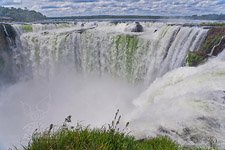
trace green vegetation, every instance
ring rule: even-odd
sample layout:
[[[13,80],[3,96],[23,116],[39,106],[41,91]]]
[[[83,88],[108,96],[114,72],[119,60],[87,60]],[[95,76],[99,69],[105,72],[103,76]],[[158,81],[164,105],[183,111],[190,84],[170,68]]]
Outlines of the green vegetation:
[[[88,127],[84,127],[79,124],[75,127],[69,125],[71,122],[71,116],[68,116],[63,124],[63,126],[54,131],[54,126],[51,124],[48,130],[42,133],[35,132],[32,137],[31,141],[29,142],[28,146],[23,146],[23,150],[206,150],[208,149],[194,148],[185,148],[179,145],[175,142],[170,139],[170,138],[163,136],[150,139],[137,140],[132,136],[131,136],[126,133],[129,122],[127,122],[123,130],[118,127],[120,122],[121,116],[119,116],[119,110],[117,110],[114,119],[110,125],[109,123],[107,129],[104,125],[101,129],[90,129],[88,125]]]
[[[205,15],[201,15],[197,16],[199,15],[193,15],[186,18],[201,20],[225,20],[225,14],[209,14]]]
[[[206,40],[203,45],[204,52],[205,51],[208,53],[210,53],[212,49],[215,45],[219,44],[219,43],[222,38],[222,36],[220,35],[216,35],[212,38],[210,39],[212,40]]]
[[[117,57],[119,57],[119,53],[125,53],[125,57],[123,59],[125,60],[126,64],[125,64],[127,75],[127,79],[132,81],[133,71],[135,70],[133,70],[135,63],[135,54],[137,50],[138,46],[139,38],[138,40],[137,36],[129,35],[117,35],[115,38],[116,49],[116,53],[115,54],[117,58],[118,59],[122,59]]]
[[[33,32],[33,28],[31,24],[23,24],[21,27],[24,32]]]
[[[122,134],[121,133],[108,130],[108,131],[93,129],[95,130],[91,130],[87,128],[80,128],[72,131],[68,130],[61,130],[56,133],[49,135],[42,134],[38,136],[33,137],[32,144],[25,148],[23,149],[28,150],[86,150],[141,150],[178,150],[179,146],[174,142],[168,138],[166,137],[161,137],[155,138],[151,140],[137,141],[133,137]]]
[[[66,23],[60,23],[58,26],[58,28],[65,28],[70,27],[70,24]]]
[[[223,37],[225,34],[225,27],[222,27],[225,23],[218,23],[213,24],[216,26],[219,24],[222,26],[218,27],[214,27],[210,29],[209,30],[205,39],[200,48],[195,52],[190,52],[187,58],[187,62],[189,65],[190,66],[196,66],[199,64],[200,64],[207,58],[211,55],[216,56],[222,51],[225,47],[223,43]],[[212,54],[211,53],[214,47],[215,46],[216,46]]]
[[[196,52],[191,52],[188,54],[187,61],[188,65],[191,66],[196,66],[203,62],[205,58],[205,57],[201,55]]]
[[[224,27],[225,26],[225,22],[204,22],[199,24],[201,25],[199,26],[212,26],[215,27],[213,26],[217,27],[216,26],[220,27]]]
[[[219,43],[224,35],[225,35],[225,28],[223,27],[213,27],[215,28],[211,28],[208,32],[207,36],[202,47],[202,49],[208,53],[210,53],[212,49],[215,45],[219,44]]]
[[[207,15],[201,15],[183,16],[156,16],[138,15],[101,15],[83,16],[78,16],[60,17],[49,17],[48,19],[60,20],[64,20],[64,19],[68,20],[85,19],[118,19],[119,22],[119,19],[186,19],[209,20],[225,20],[225,14],[209,14]],[[114,20],[113,22],[115,23],[118,22]]]
[[[118,71],[122,68],[120,68],[121,66],[121,60],[122,60],[124,55],[122,54],[124,51],[125,48],[126,50],[126,36],[124,35],[117,35],[117,37],[116,35],[114,39],[116,46],[115,44],[116,50],[114,50],[112,55],[113,55],[112,57],[114,62],[116,62],[115,66],[115,70]],[[117,60],[114,60],[115,59]]]
[[[11,7],[11,8],[0,7],[0,18],[3,17],[8,17],[12,19],[13,21],[17,21],[22,22],[20,21],[27,22],[41,20],[46,19],[46,16],[45,16],[39,12],[38,12],[31,10],[26,9],[16,8]]]
[[[128,73],[130,77],[127,78],[131,78],[131,77],[133,74],[135,62],[134,63],[135,59],[135,55],[137,48],[138,42],[138,38],[135,36],[127,36],[127,42],[126,57],[126,68]]]

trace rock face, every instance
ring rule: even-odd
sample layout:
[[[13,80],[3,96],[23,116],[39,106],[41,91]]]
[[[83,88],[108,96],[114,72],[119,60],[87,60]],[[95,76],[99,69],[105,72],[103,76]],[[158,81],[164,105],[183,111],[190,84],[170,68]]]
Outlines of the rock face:
[[[223,38],[225,34],[225,28],[223,27],[216,27],[211,29],[210,29],[208,33],[205,41],[202,47],[202,51],[204,51],[209,54],[212,55],[216,56],[225,48],[224,45],[224,40]],[[213,52],[214,51],[216,52]]]
[[[212,53],[213,56],[216,56],[220,53],[225,49],[225,37],[222,37],[220,42],[213,48]]]
[[[144,31],[143,27],[139,22],[135,22],[135,23],[128,25],[126,29],[125,27],[125,31],[128,32],[143,32]]]
[[[8,24],[0,24],[0,85],[4,83],[4,82],[8,82],[13,80],[14,79],[13,66],[13,53],[12,48],[13,50],[16,46],[16,33],[12,26]]]
[[[225,27],[211,27],[208,32],[206,37],[204,40],[204,41],[200,47],[196,51],[189,53],[188,57],[187,58],[187,62],[189,65],[190,66],[196,66],[203,63],[207,60],[208,57],[214,56],[218,56],[225,48]]]

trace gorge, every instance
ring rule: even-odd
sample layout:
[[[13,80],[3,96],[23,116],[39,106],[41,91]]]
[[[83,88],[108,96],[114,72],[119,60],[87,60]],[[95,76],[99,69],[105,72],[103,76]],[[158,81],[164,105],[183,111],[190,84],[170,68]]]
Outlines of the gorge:
[[[146,138],[161,135],[167,135],[181,144],[188,145],[208,146],[210,139],[216,139],[220,148],[225,148],[225,119],[224,115],[225,79],[225,57],[223,49],[223,38],[214,36],[216,40],[206,48],[212,49],[215,45],[217,53],[207,58],[201,53],[206,41],[211,37],[210,29],[197,26],[172,25],[165,23],[140,22],[144,32],[132,32],[136,24],[131,22],[125,23],[93,22],[79,23],[39,24],[0,24],[0,117],[1,121],[0,128],[0,149],[4,146],[15,145],[14,141],[21,143],[26,142],[35,129],[42,129],[51,123],[57,124],[61,119],[68,115],[73,115],[75,121],[81,121],[94,126],[99,126],[110,121],[118,107],[122,112],[124,121],[129,121],[131,133],[138,138]],[[196,60],[197,55],[190,59],[190,54],[197,54],[204,57],[197,67],[189,67],[191,61]]]

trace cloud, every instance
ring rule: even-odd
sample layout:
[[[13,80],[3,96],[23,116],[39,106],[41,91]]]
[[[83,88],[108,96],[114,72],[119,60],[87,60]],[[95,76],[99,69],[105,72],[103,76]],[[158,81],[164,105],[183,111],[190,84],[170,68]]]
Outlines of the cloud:
[[[197,14],[220,13],[225,13],[225,0],[31,0],[33,1],[27,0],[22,0],[22,2],[19,0],[0,0],[0,5],[4,6],[25,7],[39,11],[43,13],[48,16],[59,16],[82,15],[136,15],[189,15]]]
[[[0,0],[0,5],[4,5],[2,6],[7,5],[5,6],[10,5],[20,5],[22,1],[23,0]]]

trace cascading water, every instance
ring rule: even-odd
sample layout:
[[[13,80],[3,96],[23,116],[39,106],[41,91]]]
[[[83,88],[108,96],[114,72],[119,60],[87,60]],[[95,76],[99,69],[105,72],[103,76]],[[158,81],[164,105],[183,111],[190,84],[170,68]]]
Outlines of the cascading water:
[[[23,73],[18,83],[5,89],[0,92],[0,114],[7,114],[8,117],[0,115],[3,124],[0,124],[0,132],[7,136],[0,137],[0,149],[3,142],[12,145],[6,141],[25,140],[27,144],[27,137],[37,128],[42,128],[51,123],[58,124],[59,120],[68,115],[72,115],[75,121],[84,120],[94,126],[99,126],[110,121],[116,109],[120,108],[124,116],[124,120],[132,122],[130,128],[134,135],[141,138],[158,135],[167,135],[183,144],[208,144],[206,139],[213,135],[218,139],[219,143],[223,144],[224,123],[225,119],[221,115],[224,111],[223,97],[225,88],[224,69],[223,54],[203,65],[195,68],[185,67],[185,62],[188,52],[198,50],[205,38],[208,30],[198,27],[185,27],[177,25],[169,25],[162,23],[141,23],[145,32],[130,32],[127,23],[114,24],[102,22],[102,23],[53,24],[45,25],[38,24],[30,25],[13,25],[19,38],[14,49],[15,63]],[[147,90],[138,98],[139,93],[147,88]],[[15,123],[17,129],[13,128]]]
[[[18,36],[16,36],[16,32],[13,27],[7,24],[0,24],[0,89],[3,84],[15,82],[21,75],[20,72],[21,74],[20,70],[22,71],[20,67],[20,61],[21,55],[20,56],[21,49],[20,43],[21,45],[21,43]]]
[[[170,26],[165,24],[156,24],[146,24],[146,32],[142,33],[134,33],[124,32],[123,28],[116,29],[116,25],[104,24],[100,25],[94,29],[86,30],[80,33],[76,26],[73,28],[49,31],[37,30],[35,32],[23,34],[21,38],[23,48],[23,52],[26,56],[27,60],[26,67],[30,69],[33,76],[51,76],[59,66],[67,64],[68,65],[75,65],[76,69],[83,72],[96,72],[100,74],[108,73],[114,76],[126,79],[133,83],[137,81],[143,81],[148,84],[169,71],[179,67],[185,64],[185,59],[187,55],[188,51],[192,51],[197,50],[200,43],[208,31],[201,28],[193,27]],[[41,28],[39,24],[39,29],[48,28],[44,27]],[[153,32],[156,28],[158,32]],[[122,26],[122,24],[117,26]]]
[[[210,139],[217,139],[218,144],[220,149],[224,148],[225,139],[225,117],[223,116],[225,109],[225,61],[225,51],[218,56],[218,57],[211,60],[205,64],[196,68],[192,67],[185,67],[177,69],[156,80],[140,97],[133,101],[133,103],[136,107],[133,112],[127,117],[129,121],[131,121],[133,131],[136,131],[136,135],[144,138],[144,137],[160,135],[167,135],[183,144],[189,145],[198,144],[204,146],[210,142]]]

